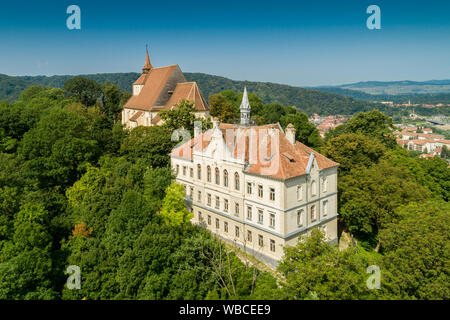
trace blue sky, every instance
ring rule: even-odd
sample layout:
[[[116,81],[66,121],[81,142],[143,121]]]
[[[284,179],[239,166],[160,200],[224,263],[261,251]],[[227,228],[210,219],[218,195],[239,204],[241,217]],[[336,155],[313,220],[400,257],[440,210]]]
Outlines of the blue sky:
[[[184,72],[200,72],[224,76],[235,80],[266,81],[302,86],[329,85],[371,80],[380,81],[450,79],[450,0],[402,1],[348,0],[318,1],[251,0],[243,1],[176,1],[79,1],[2,1],[0,5],[0,73],[12,75],[49,75],[139,71],[144,62],[145,44],[149,43],[151,60],[154,67],[178,63]],[[66,7],[76,3],[81,9],[81,30],[68,30],[66,26]],[[372,3],[381,8],[381,30],[366,29],[367,8]]]

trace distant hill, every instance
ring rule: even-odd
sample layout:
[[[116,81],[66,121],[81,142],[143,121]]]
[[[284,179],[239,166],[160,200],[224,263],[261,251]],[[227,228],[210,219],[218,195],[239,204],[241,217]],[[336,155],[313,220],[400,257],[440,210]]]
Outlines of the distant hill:
[[[406,103],[410,100],[412,104],[413,103],[439,104],[438,103],[450,104],[450,92],[446,93],[408,94],[389,95],[387,94],[372,94],[359,90],[342,88],[340,87],[317,87],[318,90],[331,93],[335,93],[341,95],[347,96],[356,99],[360,99],[374,102],[377,101],[391,101],[395,103]]]
[[[49,86],[57,88],[61,88],[66,81],[73,76],[69,75],[41,76],[11,76],[0,74],[0,100],[14,101],[18,99],[21,91],[26,88],[32,85],[36,85]],[[102,74],[96,74],[82,75],[101,83],[109,81],[117,85],[123,90],[131,90],[131,84],[141,75],[137,73],[104,73]]]
[[[366,111],[376,108],[389,114],[398,111],[381,104],[376,103],[372,101],[391,100],[393,99],[381,99],[381,96],[375,96],[358,90],[335,87],[305,88],[266,82],[248,82],[232,80],[224,77],[200,73],[184,73],[187,81],[196,81],[206,98],[223,90],[232,90],[236,92],[241,92],[245,84],[250,92],[255,94],[262,98],[264,103],[279,103],[289,106],[293,106],[310,115],[316,113],[323,115],[334,114],[350,115],[360,111]],[[21,91],[31,85],[41,85],[61,88],[66,80],[74,76],[69,75],[41,76],[9,76],[0,74],[0,100],[14,101],[18,99]],[[131,91],[131,84],[139,77],[140,73],[104,73],[83,75],[100,83],[111,82],[117,85],[123,90]]]
[[[336,88],[356,90],[375,95],[398,95],[421,94],[437,94],[446,93],[450,94],[450,82],[449,78],[444,80],[414,81],[405,80],[403,81],[369,81],[346,84],[332,87],[332,88]]]

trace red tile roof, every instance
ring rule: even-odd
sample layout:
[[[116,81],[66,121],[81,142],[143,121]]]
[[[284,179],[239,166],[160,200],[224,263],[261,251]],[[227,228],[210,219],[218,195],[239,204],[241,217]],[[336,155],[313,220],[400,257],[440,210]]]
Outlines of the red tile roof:
[[[135,96],[134,95],[125,103],[125,108],[144,110],[148,111],[152,110],[154,106],[161,94],[166,84],[173,72],[178,66],[176,65],[171,66],[156,68],[152,68],[147,75],[146,79],[142,74],[138,81],[143,82],[144,86],[139,94]]]
[[[178,83],[174,91],[166,105],[165,109],[169,109],[180,102],[183,99],[189,100],[194,102],[194,109],[197,111],[205,111],[209,109],[206,102],[201,94],[196,82],[181,82],[183,83]]]
[[[434,143],[437,141],[430,139],[416,139],[414,140],[408,140],[411,142],[417,145],[425,145],[427,143]]]
[[[273,124],[261,126],[253,126],[247,127],[229,124],[219,124],[219,130],[228,151],[234,158],[245,160],[246,164],[245,172],[284,180],[299,176],[306,174],[306,169],[308,162],[313,152],[320,169],[335,167],[339,164],[318,153],[312,149],[297,141],[293,146],[288,140],[278,124]],[[202,151],[208,146],[216,129],[210,129],[182,145],[172,150],[171,156],[192,160],[193,151]],[[272,151],[272,143],[276,143]],[[271,131],[273,134],[271,139],[270,137]],[[266,150],[262,150],[263,146]]]

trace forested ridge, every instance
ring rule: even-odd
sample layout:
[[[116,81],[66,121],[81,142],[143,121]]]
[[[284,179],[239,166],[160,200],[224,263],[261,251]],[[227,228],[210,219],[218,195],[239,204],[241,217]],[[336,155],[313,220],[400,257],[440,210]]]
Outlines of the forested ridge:
[[[261,124],[279,122],[283,127],[292,122],[297,129],[296,138],[339,163],[339,211],[344,229],[354,235],[358,245],[341,250],[328,244],[318,230],[294,247],[286,248],[285,255],[277,270],[277,276],[241,261],[234,250],[225,245],[204,228],[188,223],[191,216],[184,204],[182,186],[175,183],[168,155],[175,143],[170,139],[172,131],[181,126],[192,132],[194,119],[192,103],[183,100],[177,108],[163,113],[166,125],[158,127],[140,127],[125,131],[120,122],[120,110],[130,94],[111,83],[100,84],[87,78],[76,77],[68,80],[59,88],[32,86],[22,91],[16,102],[0,102],[0,299],[310,299],[449,299],[450,173],[445,159],[416,159],[396,144],[392,132],[392,119],[377,110],[358,114],[322,139],[314,126],[308,126],[307,115],[280,103],[266,102],[256,94],[250,94],[253,121]],[[236,107],[241,95],[229,90],[218,91],[210,96],[211,111],[224,121],[232,121],[236,116]],[[81,289],[68,289],[66,269],[71,265],[79,266],[81,271]],[[369,265],[378,265],[382,273],[380,289],[369,289],[366,284]],[[211,126],[210,121],[203,121],[204,129]]]
[[[303,88],[267,82],[236,81],[223,77],[199,73],[184,73],[187,81],[196,81],[206,99],[210,96],[224,90],[231,90],[237,93],[242,92],[245,84],[250,92],[256,94],[265,103],[278,103],[289,106],[293,106],[310,116],[315,113],[322,115],[338,114],[351,115],[358,112],[376,109],[381,110],[391,116],[395,114],[407,115],[412,111],[405,109],[401,110],[373,102],[375,100],[388,100],[398,102],[407,102],[409,98],[413,103],[449,102],[448,94],[425,95],[389,96],[372,96],[360,91],[337,88]],[[18,99],[21,91],[31,85],[40,85],[61,88],[66,81],[74,76],[67,75],[53,76],[23,76],[13,77],[0,74],[0,100],[6,100],[12,102]],[[92,74],[82,76],[100,83],[111,82],[122,90],[131,92],[132,83],[139,77],[140,73],[105,73],[101,74]],[[450,111],[449,107],[434,109],[419,108],[415,110],[420,114],[428,115],[441,113],[448,115]]]

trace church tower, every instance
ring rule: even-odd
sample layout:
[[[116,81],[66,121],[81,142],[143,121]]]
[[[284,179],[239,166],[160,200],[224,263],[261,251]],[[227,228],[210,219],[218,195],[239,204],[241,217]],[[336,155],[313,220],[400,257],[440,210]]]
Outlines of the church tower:
[[[146,74],[153,68],[150,62],[148,51],[148,46],[146,46],[146,60],[144,65],[142,69],[142,71],[145,75]]]
[[[240,124],[243,125],[249,125],[250,123],[250,115],[251,107],[248,98],[247,90],[245,85],[242,101],[240,107],[240,115],[241,113]]]

